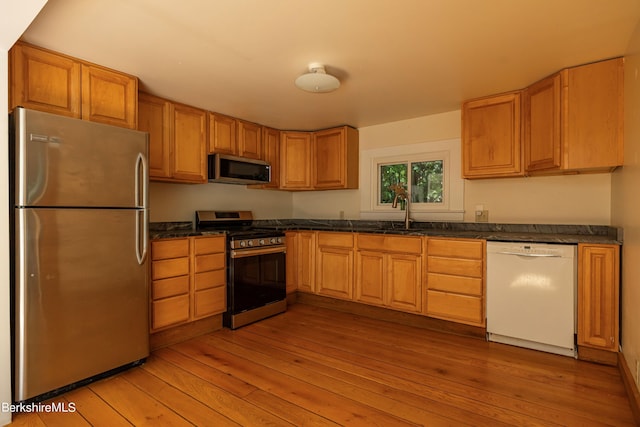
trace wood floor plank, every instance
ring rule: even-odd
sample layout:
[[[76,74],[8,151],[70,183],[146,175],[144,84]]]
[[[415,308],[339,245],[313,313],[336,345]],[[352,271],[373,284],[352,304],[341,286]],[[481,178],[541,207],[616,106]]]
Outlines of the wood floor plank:
[[[205,365],[189,358],[180,356],[174,357],[176,352],[165,348],[156,352],[157,358],[151,363],[143,365],[143,369],[191,396],[237,423],[244,426],[294,426],[288,422],[218,387],[207,380],[210,376],[210,369]],[[179,360],[180,366],[173,364],[170,360]]]
[[[119,376],[103,380],[89,385],[90,389],[121,414],[135,426],[189,426],[193,425],[167,407],[140,390]]]
[[[83,418],[80,414],[69,407],[69,402],[64,395],[47,401],[44,404],[62,405],[61,408],[65,408],[64,411],[70,411],[68,412],[59,411],[53,412],[43,411],[37,413],[45,425],[53,427],[84,427],[92,425],[88,421]]]
[[[217,427],[233,426],[237,427],[240,425],[185,393],[175,388],[151,374],[147,370],[141,369],[135,369],[127,372],[122,375],[123,378],[163,404],[170,407],[191,423],[198,426],[213,425]]]
[[[74,403],[77,410],[93,427],[117,427],[132,426],[129,422],[90,389],[85,387],[81,387],[66,394],[65,396],[69,401]]]
[[[316,427],[336,427],[340,425],[311,412],[303,408],[289,402],[263,390],[258,389],[245,397],[246,400],[297,426]]]
[[[46,427],[46,425],[38,415],[38,413],[32,412],[28,413],[24,412],[14,413],[12,417],[12,421],[8,426],[15,427]]]

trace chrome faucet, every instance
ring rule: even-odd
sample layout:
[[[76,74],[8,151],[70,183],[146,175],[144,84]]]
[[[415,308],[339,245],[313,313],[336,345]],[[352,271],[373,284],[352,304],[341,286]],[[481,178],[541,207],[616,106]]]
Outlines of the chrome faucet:
[[[398,184],[396,184],[389,187],[395,194],[392,204],[392,208],[397,208],[398,204],[398,200],[401,200],[405,202],[405,229],[409,230],[411,221],[410,216],[410,199],[409,195],[405,189],[405,188]]]

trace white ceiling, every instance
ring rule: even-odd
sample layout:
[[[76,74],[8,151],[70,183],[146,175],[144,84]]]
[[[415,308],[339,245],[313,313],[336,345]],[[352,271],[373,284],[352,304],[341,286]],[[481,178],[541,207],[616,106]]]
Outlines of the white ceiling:
[[[282,129],[312,130],[343,124],[362,127],[459,109],[462,100],[521,88],[565,67],[623,55],[640,19],[640,0],[190,0],[50,0],[23,36],[25,41],[138,76],[143,90],[181,102]],[[314,95],[297,89],[293,82],[313,62],[320,62],[343,83],[337,92]]]

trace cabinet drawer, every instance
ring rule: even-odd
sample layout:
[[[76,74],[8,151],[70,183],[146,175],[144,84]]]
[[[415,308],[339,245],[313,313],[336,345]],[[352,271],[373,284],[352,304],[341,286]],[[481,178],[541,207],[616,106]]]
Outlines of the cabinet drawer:
[[[429,256],[436,256],[454,258],[479,259],[483,259],[484,251],[484,240],[465,240],[447,239],[429,238],[427,242],[427,252]]]
[[[194,238],[194,250],[196,255],[214,253],[225,252],[226,240],[226,236],[217,236],[215,237],[208,237]]]
[[[479,260],[448,258],[429,256],[427,259],[427,269],[429,273],[439,273],[453,275],[481,278],[483,277],[483,262]]]
[[[427,290],[427,315],[443,319],[456,321],[478,325],[484,325],[483,306],[483,299],[481,298],[462,295],[452,294],[444,292]]]
[[[429,273],[427,277],[427,288],[431,290],[435,290],[479,296],[483,296],[483,286],[482,279],[478,278],[459,276],[446,275],[431,273]]]
[[[158,280],[154,280],[152,283],[152,298],[155,300],[188,293],[189,291],[189,275],[185,275],[181,276]]]
[[[226,270],[222,269],[220,270],[214,270],[195,274],[195,289],[199,290],[226,285]]]
[[[398,236],[394,236],[374,234],[357,234],[357,241],[358,249],[362,249],[378,251],[422,254],[422,237]]]
[[[339,233],[319,232],[317,236],[318,242],[318,246],[342,247],[345,248],[353,248],[354,244],[354,233]]]
[[[168,239],[166,240],[155,240],[151,242],[151,248],[152,260],[167,259],[172,258],[185,257],[189,257],[189,243],[188,239]]]
[[[168,326],[184,322],[189,319],[189,295],[182,295],[152,302],[152,329],[159,329]]]
[[[161,279],[189,274],[189,258],[178,258],[155,261],[152,262],[152,280],[156,280]]]
[[[203,317],[224,312],[226,309],[226,286],[221,286],[219,287],[213,288],[195,292],[195,305],[194,303],[195,310],[194,317]]]
[[[195,257],[195,272],[197,273],[212,270],[225,268],[225,253],[217,253],[215,254],[199,255]]]

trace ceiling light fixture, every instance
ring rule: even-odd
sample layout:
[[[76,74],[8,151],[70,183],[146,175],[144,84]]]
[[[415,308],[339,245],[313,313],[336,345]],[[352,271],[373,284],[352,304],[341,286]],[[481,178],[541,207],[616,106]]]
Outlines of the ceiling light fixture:
[[[340,87],[340,81],[335,77],[326,73],[326,71],[323,65],[318,63],[313,63],[309,65],[309,72],[298,77],[295,81],[297,87],[308,92],[321,93],[334,91]]]

